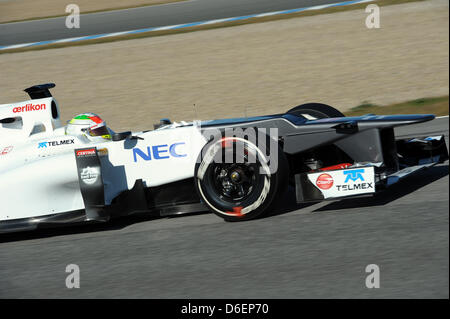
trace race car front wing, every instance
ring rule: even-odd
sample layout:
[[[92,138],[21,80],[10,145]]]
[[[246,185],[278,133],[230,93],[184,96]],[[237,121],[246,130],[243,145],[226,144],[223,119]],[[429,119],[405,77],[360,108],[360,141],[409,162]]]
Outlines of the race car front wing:
[[[341,169],[319,170],[295,175],[296,195],[297,203],[336,199],[359,196],[369,196],[398,182],[402,179],[412,174],[445,161],[449,158],[444,135],[428,137],[396,140],[396,151],[397,154],[396,163],[397,170],[392,171],[392,165],[388,168],[383,162],[377,163],[356,163]]]

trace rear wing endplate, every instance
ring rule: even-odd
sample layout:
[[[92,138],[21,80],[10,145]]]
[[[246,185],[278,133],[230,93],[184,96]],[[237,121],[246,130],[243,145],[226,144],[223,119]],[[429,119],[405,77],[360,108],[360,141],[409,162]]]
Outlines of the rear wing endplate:
[[[31,99],[39,99],[43,98],[52,97],[52,96],[49,90],[50,89],[55,87],[55,83],[48,83],[46,84],[41,84],[30,87],[25,89],[24,91],[29,95]]]

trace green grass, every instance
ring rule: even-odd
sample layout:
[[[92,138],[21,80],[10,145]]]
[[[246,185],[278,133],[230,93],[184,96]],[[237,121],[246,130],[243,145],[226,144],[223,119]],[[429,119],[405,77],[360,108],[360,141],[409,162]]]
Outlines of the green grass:
[[[385,106],[381,106],[365,102],[362,104],[353,108],[345,113],[346,116],[358,116],[368,114],[378,114],[382,115],[401,114],[434,114],[438,116],[447,115],[449,114],[449,96],[441,96],[443,97],[424,98]]]
[[[0,51],[0,54],[22,52],[36,50],[44,50],[54,48],[62,48],[72,46],[88,45],[127,40],[174,34],[184,33],[196,31],[213,29],[237,26],[255,23],[261,23],[271,21],[280,20],[325,14],[362,9],[366,7],[369,3],[374,3],[380,6],[383,6],[399,4],[422,1],[428,1],[426,0],[379,0],[377,1],[353,5],[338,7],[288,14],[271,16],[228,22],[220,23],[209,25],[195,26],[187,28],[161,31],[152,31],[143,33],[119,36],[107,38],[97,39],[75,42],[52,44],[39,46],[5,50]]]

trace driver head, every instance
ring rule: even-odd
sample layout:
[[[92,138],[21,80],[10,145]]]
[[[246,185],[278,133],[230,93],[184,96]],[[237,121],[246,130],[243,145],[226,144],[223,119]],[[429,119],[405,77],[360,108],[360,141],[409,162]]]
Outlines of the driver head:
[[[100,118],[97,114],[91,113],[83,113],[76,116],[68,122],[66,129],[66,135],[84,136],[92,142],[103,142],[111,139],[110,131],[107,126],[105,121]]]

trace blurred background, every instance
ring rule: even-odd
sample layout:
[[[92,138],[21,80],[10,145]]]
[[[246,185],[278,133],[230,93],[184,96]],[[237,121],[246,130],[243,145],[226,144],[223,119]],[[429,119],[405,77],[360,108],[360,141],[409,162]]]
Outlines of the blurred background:
[[[326,103],[345,111],[362,104],[375,104],[383,106],[424,98],[448,96],[449,84],[448,0],[410,1],[395,1],[381,1],[381,29],[368,29],[364,23],[368,15],[363,9],[368,5],[341,7],[342,12],[330,13],[326,10],[317,10],[313,16],[306,14],[267,17],[262,23],[254,19],[235,26],[209,29],[193,32],[153,36],[146,34],[141,39],[117,38],[114,42],[80,45],[57,48],[42,46],[0,52],[0,103],[17,102],[26,98],[21,90],[36,83],[54,82],[57,86],[53,91],[61,106],[63,119],[68,120],[75,114],[88,111],[95,112],[104,117],[115,130],[136,129],[148,129],[161,118],[168,117],[174,120],[208,119],[283,112],[296,105],[312,101]],[[0,22],[58,15],[63,17],[46,20],[75,35],[102,22],[102,15],[96,16],[93,22],[81,16],[80,30],[65,28],[65,1],[55,0],[0,0]],[[39,41],[45,20],[35,21],[0,25],[0,44],[31,34]],[[128,0],[124,1],[78,1],[81,12],[155,3],[165,0]],[[268,10],[274,6],[265,1],[245,0],[232,12],[223,15],[261,9]],[[223,6],[223,2],[216,0],[198,0],[206,12],[188,10],[186,15],[202,13],[205,18],[210,12],[216,17],[213,5]],[[163,6],[166,14],[184,12],[176,7],[184,1]],[[280,1],[280,5],[295,7],[304,5],[304,1]],[[111,28],[116,31],[128,23],[125,16],[118,27],[117,20],[111,21]],[[308,1],[308,6],[316,3]]]

